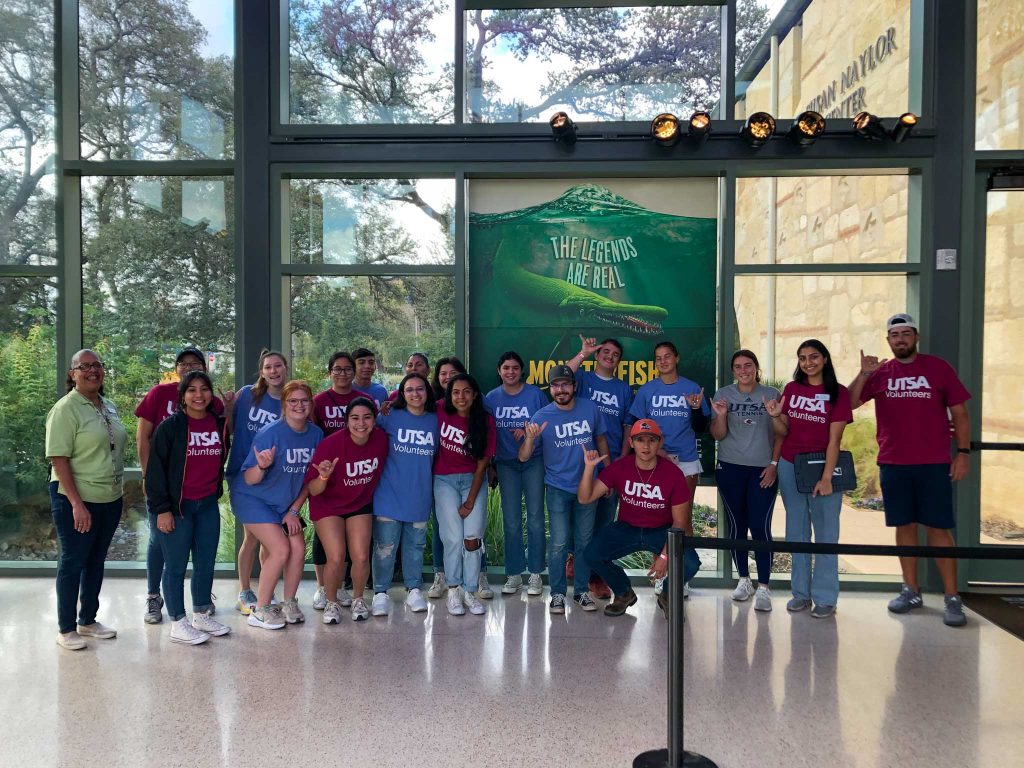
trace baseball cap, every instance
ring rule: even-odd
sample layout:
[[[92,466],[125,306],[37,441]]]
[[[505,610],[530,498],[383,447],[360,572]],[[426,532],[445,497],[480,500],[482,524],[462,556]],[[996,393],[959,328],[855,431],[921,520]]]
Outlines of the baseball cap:
[[[895,328],[908,327],[918,332],[918,327],[914,319],[911,315],[904,313],[900,313],[892,316],[886,321],[886,328],[887,332]]]
[[[205,371],[206,365],[206,359],[204,353],[193,345],[182,349],[178,354],[175,360],[175,364],[180,363],[183,358],[189,355],[197,357],[202,362]]]
[[[646,434],[662,438],[662,431],[656,422],[650,419],[642,419],[635,422],[631,427],[630,434],[631,439],[639,435]]]
[[[556,381],[563,380],[575,381],[575,375],[572,369],[567,365],[562,364],[554,366],[548,375],[548,384],[550,385]]]

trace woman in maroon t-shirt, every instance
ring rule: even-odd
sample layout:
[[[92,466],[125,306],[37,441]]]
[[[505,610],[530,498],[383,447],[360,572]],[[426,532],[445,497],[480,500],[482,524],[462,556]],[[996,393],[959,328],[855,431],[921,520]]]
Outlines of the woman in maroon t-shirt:
[[[849,391],[839,383],[827,348],[817,339],[808,339],[797,350],[798,364],[791,382],[785,387],[779,400],[764,401],[776,433],[784,437],[778,469],[779,485],[786,511],[786,540],[798,542],[810,542],[813,534],[814,541],[822,543],[838,543],[842,494],[833,491],[831,479],[839,457],[842,436],[846,423],[853,421]],[[787,604],[788,611],[797,612],[812,607],[811,615],[816,618],[828,618],[834,614],[839,592],[838,559],[836,555],[815,554],[812,570],[811,555],[797,553],[792,556],[791,586],[793,597]],[[801,493],[797,485],[794,464],[797,454],[824,452],[825,459],[821,476],[810,493]]]
[[[352,610],[354,619],[365,618],[366,612],[363,595],[369,572],[369,555],[373,516],[373,495],[380,478],[388,452],[387,434],[375,427],[375,408],[372,399],[358,396],[347,405],[346,428],[335,432],[320,442],[313,455],[305,480],[309,483],[310,515],[325,552],[324,588],[327,599],[322,620],[324,624],[337,624],[341,620],[340,603],[336,598],[344,573],[346,552],[351,555],[353,592]]]

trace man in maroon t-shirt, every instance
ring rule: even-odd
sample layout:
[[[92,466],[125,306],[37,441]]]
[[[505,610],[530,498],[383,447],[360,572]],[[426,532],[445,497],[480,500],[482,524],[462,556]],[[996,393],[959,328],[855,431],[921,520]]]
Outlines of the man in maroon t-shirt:
[[[664,579],[667,569],[667,532],[670,527],[691,530],[692,498],[684,473],[671,461],[657,456],[663,440],[661,430],[652,419],[640,419],[633,424],[629,435],[634,454],[622,457],[603,469],[595,481],[593,469],[608,458],[597,451],[585,451],[585,468],[579,483],[577,495],[581,504],[591,504],[612,490],[617,491],[620,497],[618,519],[595,533],[584,554],[587,561],[612,589],[615,598],[603,609],[607,616],[620,616],[638,599],[624,570],[614,560],[638,551],[650,551],[656,555],[648,576]]]
[[[969,465],[969,418],[965,403],[971,396],[946,360],[918,352],[919,331],[912,316],[898,313],[887,320],[887,341],[895,358],[881,361],[861,352],[861,372],[848,388],[854,409],[871,399],[875,402],[880,479],[887,526],[896,528],[896,545],[916,546],[919,526],[924,526],[930,546],[955,546],[952,482],[959,482],[967,473]],[[956,560],[938,557],[936,563],[943,581],[945,596],[944,624],[961,627],[966,621],[957,589]],[[917,557],[900,557],[903,581],[900,595],[888,603],[889,611],[902,614],[923,606],[917,579]],[[950,419],[957,451],[951,462]]]

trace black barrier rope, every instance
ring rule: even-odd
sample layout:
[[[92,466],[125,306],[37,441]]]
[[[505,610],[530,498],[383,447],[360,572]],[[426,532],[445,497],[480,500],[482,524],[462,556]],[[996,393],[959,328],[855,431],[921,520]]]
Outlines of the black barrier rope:
[[[683,583],[683,553],[685,547],[816,554],[929,557],[995,560],[1024,560],[1024,548],[1004,545],[961,547],[913,546],[849,544],[827,544],[814,542],[758,541],[743,539],[686,536],[682,530],[673,528],[668,531],[668,569],[665,588],[668,592],[668,722],[668,748],[645,752],[635,758],[633,768],[718,768],[708,757],[683,749],[683,624],[684,620]]]
[[[1024,443],[987,442],[985,441],[972,441],[970,444],[972,450],[1003,451],[1024,451]]]

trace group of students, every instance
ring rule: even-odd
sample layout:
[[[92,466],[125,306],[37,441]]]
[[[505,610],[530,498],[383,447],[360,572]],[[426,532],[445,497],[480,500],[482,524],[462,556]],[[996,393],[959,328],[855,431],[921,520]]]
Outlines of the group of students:
[[[316,395],[305,381],[290,381],[286,357],[272,350],[261,354],[257,382],[216,398],[199,349],[184,348],[175,362],[180,382],[157,385],[137,407],[139,452],[152,526],[146,622],[159,623],[165,599],[173,642],[199,644],[231,630],[213,618],[212,577],[220,524],[218,501],[226,478],[233,512],[246,531],[238,556],[240,591],[237,605],[255,628],[279,629],[305,620],[296,598],[305,560],[303,507],[315,529],[314,555],[318,584],[313,606],[323,611],[323,624],[338,624],[346,607],[355,621],[388,614],[399,551],[407,606],[413,613],[428,610],[421,583],[428,525],[433,524],[435,578],[426,596],[444,597],[450,615],[486,613],[480,598],[490,596],[484,569],[487,486],[500,488],[505,546],[505,594],[543,594],[542,571],[548,569],[551,613],[565,613],[570,578],[577,608],[593,612],[605,597],[604,614],[620,616],[638,599],[617,559],[640,550],[655,554],[649,576],[663,580],[667,565],[667,531],[674,525],[692,534],[692,498],[702,466],[697,435],[708,429],[718,444],[716,476],[732,537],[771,540],[771,514],[780,489],[787,512],[787,540],[838,542],[841,495],[830,486],[845,425],[853,419],[850,391],[838,382],[828,349],[814,338],[800,344],[793,379],[782,391],[762,385],[756,354],[739,349],[730,360],[734,381],[707,399],[698,384],[680,375],[678,350],[666,340],[653,348],[658,377],[633,392],[617,375],[623,347],[616,339],[581,338],[581,351],[548,373],[549,397],[523,379],[524,361],[512,350],[497,361],[498,386],[485,394],[457,358],[439,360],[431,383],[426,355],[411,355],[398,388],[390,394],[372,380],[376,359],[369,349],[334,353],[327,365],[331,386]],[[47,452],[56,476],[50,490],[61,548],[58,576],[59,643],[66,648],[84,647],[83,636],[112,637],[117,633],[95,621],[103,560],[119,514],[124,431],[110,401],[102,397],[104,368],[96,353],[82,349],[71,362],[68,396],[56,404],[47,419]],[[825,618],[834,614],[839,592],[837,556],[793,556],[791,610]],[[771,555],[756,553],[757,587],[751,582],[746,551],[735,550],[737,602],[754,597],[754,610],[771,611]],[[793,461],[805,452],[824,452],[822,475],[809,493],[797,486]],[[191,618],[184,606],[184,578],[190,555],[193,565]],[[686,583],[700,566],[695,552],[686,552]],[[921,601],[909,576],[900,600]],[[258,550],[261,566],[257,592],[249,581]],[[857,399],[882,394],[855,381]],[[863,358],[869,376],[881,367],[876,358]],[[375,594],[369,608],[363,598],[368,580]],[[81,609],[76,620],[77,582],[81,584]],[[283,599],[275,599],[276,585],[283,577]],[[350,564],[351,592],[342,586]],[[592,355],[590,371],[580,367]]]

